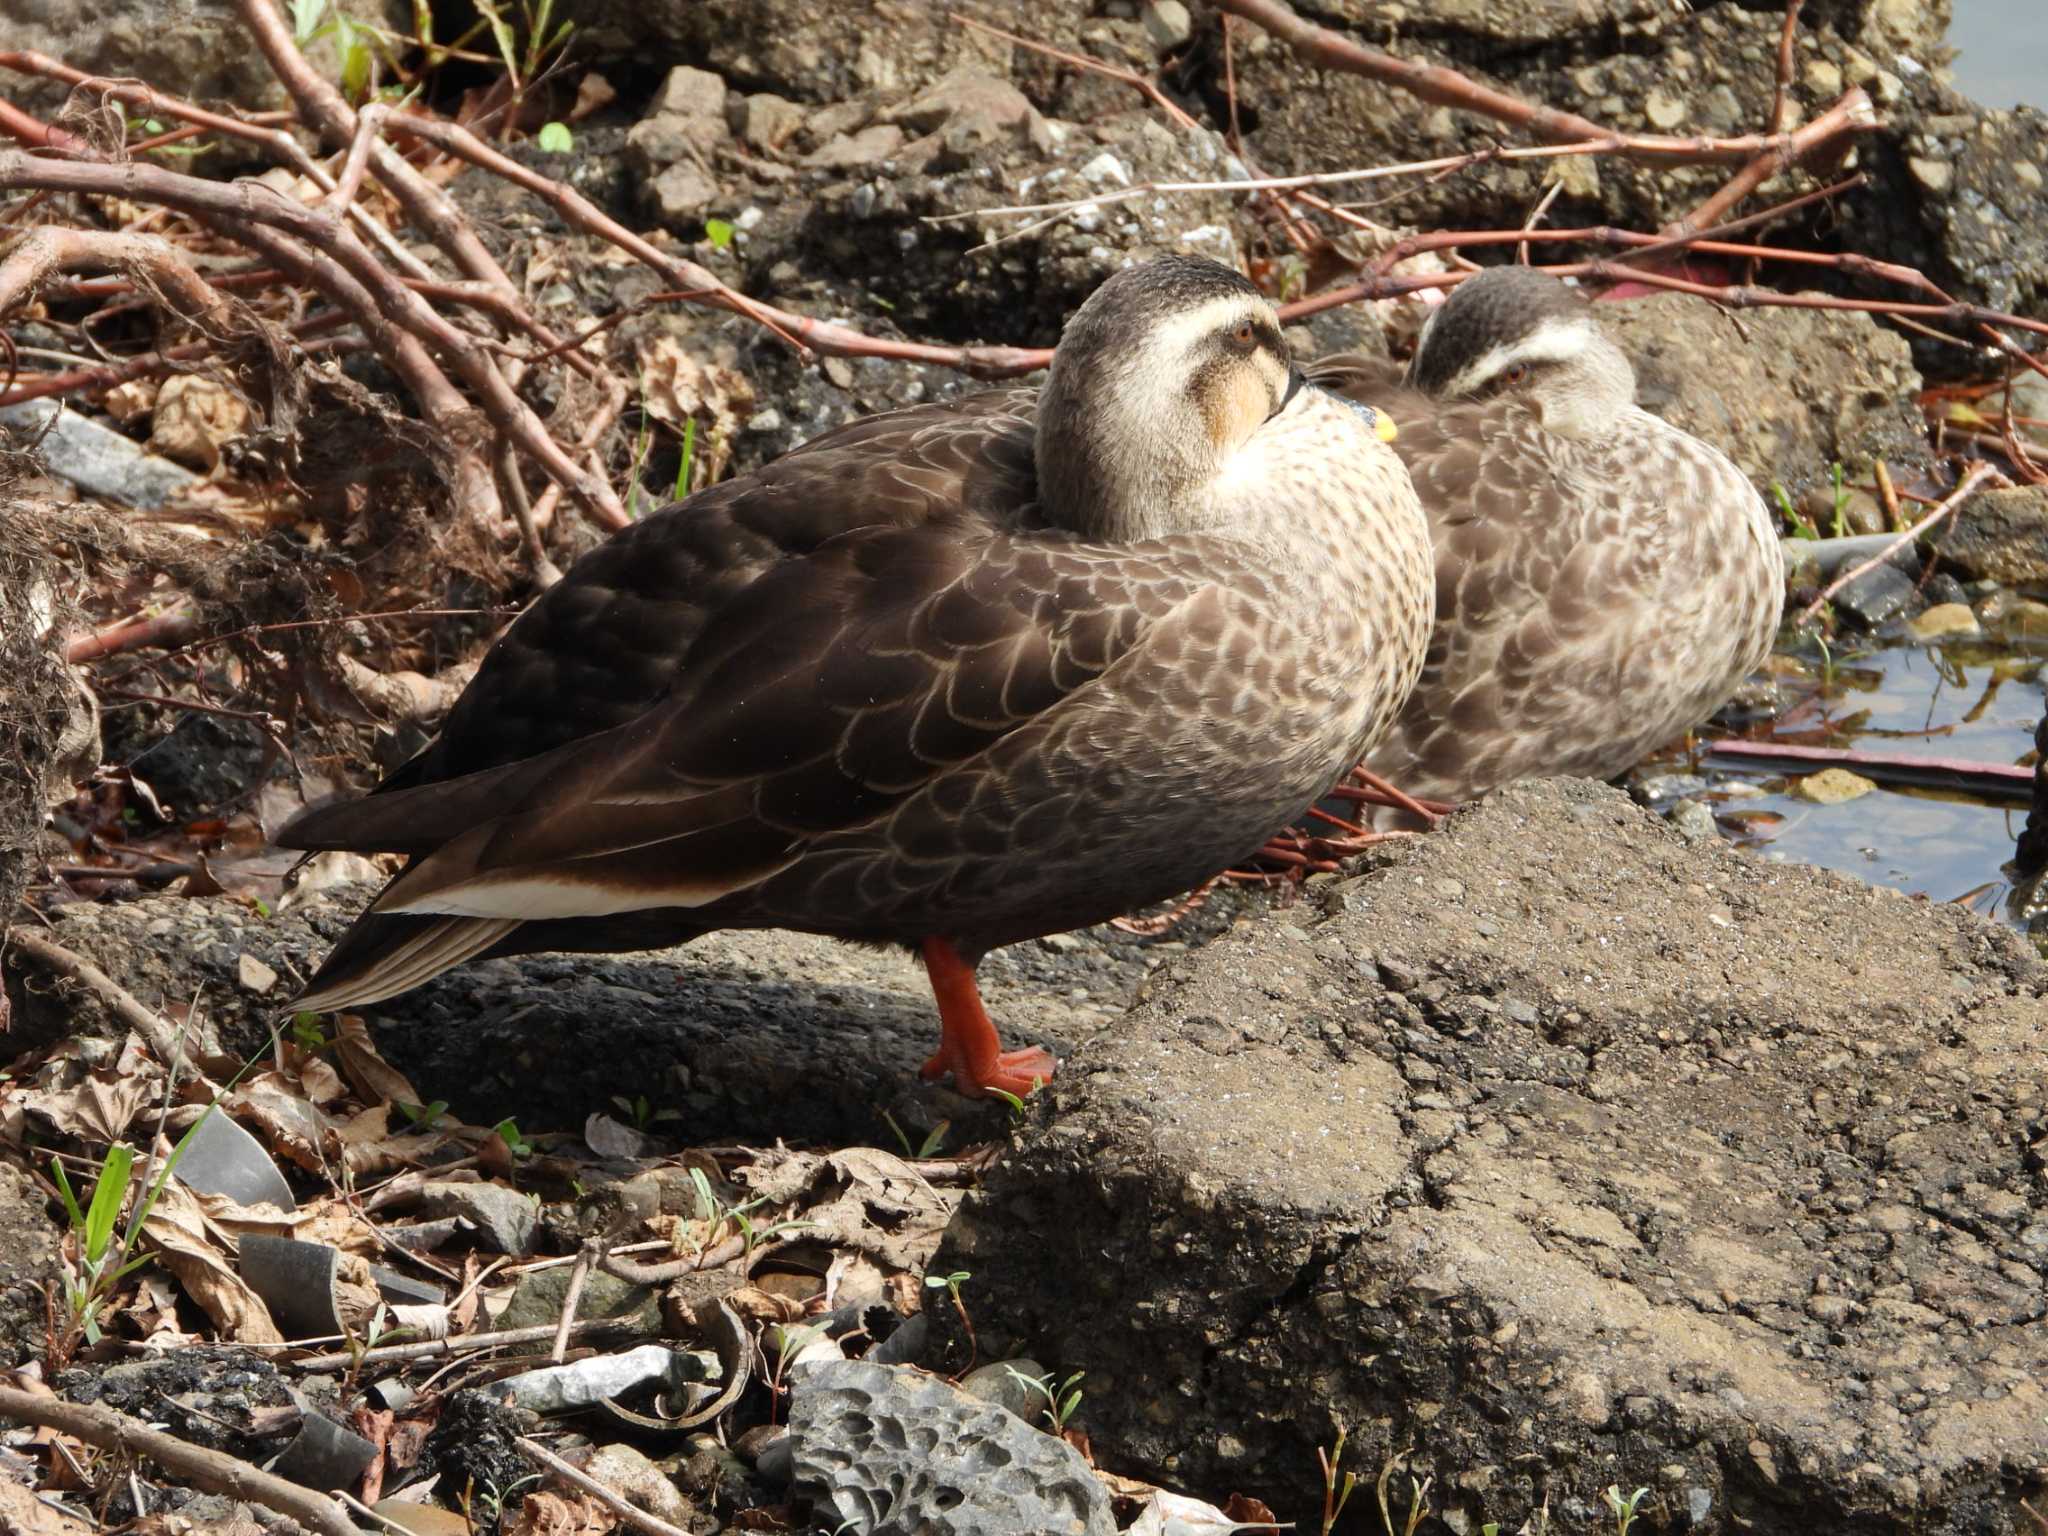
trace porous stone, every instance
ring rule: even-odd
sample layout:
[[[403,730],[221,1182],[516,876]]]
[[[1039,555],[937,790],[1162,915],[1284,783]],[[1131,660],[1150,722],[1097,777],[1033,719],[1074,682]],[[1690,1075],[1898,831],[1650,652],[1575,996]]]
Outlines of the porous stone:
[[[1445,1518],[1515,1530],[1542,1508],[1600,1510],[1606,1485],[1654,1484],[1738,1530],[1831,1530],[1851,1508],[1859,1530],[1889,1536],[2026,1530],[2017,1492],[2048,1459],[2048,1205],[2029,1146],[2048,1139],[2040,1062],[2048,1041],[2048,969],[2018,937],[1957,906],[1917,904],[1829,873],[1767,862],[1716,841],[1694,846],[1607,787],[1554,780],[1504,789],[1427,836],[1387,850],[1294,922],[1245,924],[1155,977],[1149,999],[1069,1062],[1013,1152],[966,1201],[935,1264],[974,1272],[979,1347],[1087,1363],[1089,1431],[1126,1465],[1207,1495],[1240,1488],[1314,1530],[1322,1502],[1314,1454],[1344,1422],[1362,1467],[1403,1451]],[[1434,892],[1447,878],[1468,895],[1448,906]]]
[[[816,1367],[797,1375],[789,1416],[795,1493],[812,1503],[814,1524],[873,1536],[1111,1536],[1115,1529],[1107,1490],[1080,1455],[1063,1441],[1037,1431],[1012,1412],[968,1395],[948,1382],[913,1369],[846,1360]]]

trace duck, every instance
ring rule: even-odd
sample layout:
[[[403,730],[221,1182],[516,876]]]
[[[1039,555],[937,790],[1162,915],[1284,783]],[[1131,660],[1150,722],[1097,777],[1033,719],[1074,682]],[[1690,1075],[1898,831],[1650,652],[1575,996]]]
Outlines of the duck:
[[[1559,774],[1612,779],[1709,718],[1766,659],[1780,624],[1785,587],[1782,549],[1763,497],[1725,453],[1636,405],[1634,366],[1597,320],[1597,305],[1556,277],[1525,266],[1488,267],[1457,284],[1429,316],[1407,366],[1358,355],[1332,355],[1309,366],[1311,380],[1352,398],[1369,398],[1396,422],[1396,445],[1429,518],[1435,560],[1437,612],[1421,678],[1391,730],[1369,751],[1365,767],[1414,798],[1466,802],[1514,780]],[[1397,807],[1372,812],[1375,827],[1414,827],[1421,819]]]
[[[365,797],[306,808],[278,833],[282,847],[398,854],[406,859],[290,1006],[325,1012],[380,1002],[479,956],[668,946],[717,929],[774,927],[915,949],[929,972],[942,1038],[923,1071],[970,1096],[1028,1093],[1057,1065],[1042,1048],[1003,1049],[974,982],[978,961],[995,947],[1099,922],[1186,890],[1304,812],[1390,727],[1421,669],[1435,598],[1427,524],[1382,415],[1309,382],[1290,356],[1272,305],[1242,274],[1198,257],[1167,255],[1114,273],[1068,319],[1041,390],[997,389],[869,417],[649,517],[583,557],[496,641],[430,746]]]

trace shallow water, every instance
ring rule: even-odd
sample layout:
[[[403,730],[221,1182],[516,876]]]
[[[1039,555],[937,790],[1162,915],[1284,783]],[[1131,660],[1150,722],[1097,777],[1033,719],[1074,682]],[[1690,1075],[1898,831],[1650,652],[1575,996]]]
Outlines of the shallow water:
[[[2024,792],[1992,797],[1893,785],[1834,806],[1813,804],[1791,792],[1796,779],[1775,768],[1741,765],[1715,755],[1694,762],[1670,754],[1639,771],[1653,789],[1658,775],[1697,772],[1707,783],[1690,795],[1711,805],[1723,834],[1771,859],[1811,863],[1939,901],[1963,900],[1986,915],[2011,920],[2004,907],[2010,880],[2003,870],[2026,816]],[[1775,665],[1800,669],[1780,679],[1787,706],[1777,720],[1742,732],[1751,739],[2003,764],[2025,761],[2043,708],[2043,654],[1973,641],[1940,645],[1905,642],[1823,658],[1810,644],[1793,647]],[[1681,778],[1670,783],[1659,804],[1690,788]]]
[[[2023,103],[2048,109],[2048,0],[1955,0],[1949,43],[1959,51],[1955,64],[1957,89],[1984,105],[2003,108]]]

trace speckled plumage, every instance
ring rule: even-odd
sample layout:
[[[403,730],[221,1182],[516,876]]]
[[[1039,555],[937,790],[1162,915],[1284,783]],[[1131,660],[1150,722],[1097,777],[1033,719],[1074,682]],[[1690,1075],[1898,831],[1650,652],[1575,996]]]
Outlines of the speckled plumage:
[[[1767,656],[1779,622],[1784,588],[1781,550],[1761,497],[1726,455],[1633,405],[1633,373],[1620,353],[1594,331],[1603,366],[1596,379],[1577,378],[1573,358],[1533,364],[1519,380],[1498,375],[1453,399],[1442,394],[1491,352],[1497,365],[1513,365],[1517,343],[1545,326],[1593,325],[1597,310],[1552,277],[1506,267],[1463,283],[1433,321],[1405,378],[1395,364],[1341,356],[1314,365],[1312,378],[1388,410],[1400,426],[1397,443],[1431,522],[1437,577],[1437,617],[1421,679],[1390,734],[1367,754],[1371,769],[1415,796],[1464,801],[1514,779],[1559,773],[1612,778],[1711,715]],[[1562,432],[1545,415],[1567,417]]]
[[[365,800],[307,811],[280,836],[286,846],[395,850],[413,860],[328,958],[302,1004],[327,1009],[389,996],[475,955],[668,944],[720,926],[782,926],[877,942],[947,938],[970,963],[989,947],[1102,920],[1186,890],[1299,814],[1392,721],[1421,664],[1432,604],[1425,525],[1404,472],[1357,410],[1318,389],[1290,390],[1211,484],[1175,497],[1107,496],[1086,517],[1165,527],[1145,539],[1083,537],[1074,508],[1040,505],[1033,447],[1036,391],[1005,389],[862,420],[644,521],[578,562],[495,646],[432,746]],[[1150,328],[1203,300],[1138,282],[1131,323]],[[1247,355],[1280,345],[1267,308],[1235,332]],[[1257,299],[1243,280],[1211,268],[1178,277]],[[1134,472],[1146,455],[1136,443],[1104,472]],[[1137,392],[1162,382],[1111,375],[1108,390]],[[1067,413],[1085,434],[1094,412]]]

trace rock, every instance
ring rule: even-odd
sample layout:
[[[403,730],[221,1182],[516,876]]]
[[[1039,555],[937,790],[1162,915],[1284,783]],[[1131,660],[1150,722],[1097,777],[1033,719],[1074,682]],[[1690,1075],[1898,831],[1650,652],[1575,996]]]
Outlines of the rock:
[[[662,1332],[660,1294],[593,1268],[587,1276],[578,1307],[578,1317],[593,1319],[630,1318],[641,1332],[651,1337]],[[549,1325],[560,1321],[571,1271],[565,1267],[532,1272],[521,1278],[497,1325],[509,1329]]]
[[[647,187],[647,200],[651,213],[665,225],[682,230],[694,229],[723,202],[722,189],[712,176],[692,161],[679,161],[660,173]]]
[[[1878,457],[1895,466],[1926,460],[1925,430],[1913,399],[1922,386],[1905,340],[1862,314],[1794,309],[1757,310],[1745,314],[1741,334],[1711,305],[1683,294],[1662,294],[1601,305],[1601,320],[1636,365],[1638,404],[1727,452],[1761,490],[1775,480],[1795,489],[1828,483],[1830,465],[1841,461],[1854,478]]]
[[[717,124],[716,132],[723,134],[727,112],[727,84],[722,76],[705,70],[687,66],[678,66],[671,69],[654,104],[655,113],[713,121]]]
[[[905,143],[904,131],[893,124],[874,124],[854,134],[838,134],[803,161],[807,168],[857,172],[876,169]]]
[[[2004,585],[2024,586],[2048,583],[2048,487],[2027,485],[1989,491],[1971,498],[1954,512],[1945,531],[1938,532],[1931,542],[1940,561],[1970,580],[1992,580]]]
[[[789,1419],[796,1496],[810,1500],[814,1525],[875,1536],[1111,1536],[1115,1529],[1107,1489],[1073,1448],[1009,1413],[922,1372],[855,1361],[817,1367],[796,1377]]]
[[[1187,7],[1179,0],[1149,0],[1142,8],[1141,20],[1154,49],[1161,54],[1170,53],[1186,45],[1193,35],[1193,23]]]
[[[1975,614],[1966,602],[1944,602],[1928,608],[1907,622],[1907,629],[1915,639],[1925,641],[1947,638],[1970,638],[1981,634],[1981,629]]]
[[[737,107],[729,109],[728,120],[732,129],[752,147],[765,153],[777,153],[793,139],[804,123],[804,111],[798,105],[772,93],[760,92],[737,99]]]
[[[1918,904],[1827,872],[1758,860],[1717,842],[1696,847],[1605,786],[1558,780],[1503,789],[1431,834],[1377,854],[1325,916],[1244,924],[1155,975],[1149,998],[1077,1055],[1007,1156],[965,1200],[935,1266],[973,1270],[980,1347],[1085,1364],[1091,1437],[1125,1467],[1206,1496],[1242,1488],[1314,1531],[1321,1508],[1313,1456],[1341,1420],[1362,1468],[1405,1449],[1444,1517],[1513,1531],[1541,1507],[1597,1509],[1608,1482],[1699,1490],[1728,1530],[1827,1530],[1853,1505],[1860,1530],[1891,1535],[2023,1530],[2009,1489],[2048,1459],[2048,1331],[2038,1325],[2048,1248],[2027,1246],[2040,1188],[2018,1147],[2048,1138],[2039,1061],[2048,1045],[2048,969],[2020,938],[1956,906]],[[1357,953],[1395,961],[1424,980],[1397,998]],[[1820,1290],[1854,1304],[1832,1324],[1805,1311]],[[1431,893],[1447,877],[1471,894],[1451,909]],[[1751,1443],[1766,1446],[1779,1481],[1761,1479]],[[1226,1053],[1200,1043],[1221,1021],[1232,1033]],[[1973,1187],[2018,1198],[2004,1206],[1970,1200]]]
[[[975,67],[957,71],[907,102],[883,113],[884,120],[898,124],[913,133],[931,133],[960,117],[982,119],[1002,129],[1024,129],[1038,116],[1027,97],[1011,83]]]
[[[582,1468],[592,1477],[623,1496],[634,1506],[675,1527],[688,1527],[693,1511],[674,1483],[642,1451],[624,1443],[614,1443],[595,1450]]]
[[[260,995],[269,992],[276,984],[279,978],[276,970],[254,955],[245,953],[237,961],[237,978],[241,985],[250,992]]]
[[[1698,800],[1681,799],[1665,813],[1667,818],[1688,842],[1702,842],[1718,836],[1718,827],[1710,807]]]
[[[1916,578],[1889,562],[1861,574],[1841,588],[1830,601],[1834,607],[1866,629],[1876,629],[1913,610],[1920,600]]]
[[[871,1142],[882,1106],[916,1135],[949,1118],[960,1136],[1001,1133],[1008,1113],[1000,1104],[975,1105],[917,1078],[938,1028],[924,971],[904,953],[851,947],[819,936],[767,932],[711,934],[681,949],[612,956],[544,955],[465,966],[417,990],[365,1010],[379,1047],[428,1100],[445,1099],[462,1119],[487,1126],[510,1114],[524,1127],[580,1125],[628,1085],[705,1140]],[[109,904],[73,903],[52,912],[52,936],[145,997],[205,995],[224,1041],[246,1054],[264,1047],[276,1003],[242,991],[236,978],[240,954],[251,951],[282,974],[306,974],[377,887],[372,884],[332,889],[318,901],[259,922],[233,898],[155,897]],[[1055,952],[1030,943],[995,952],[979,967],[983,996],[1011,1044],[1048,1043],[1062,1056],[1095,1031],[1145,982],[1157,944],[1104,928],[1076,933],[1072,947]],[[14,1015],[10,1046],[26,1051],[71,1034],[123,1039],[126,1029],[89,993],[47,989],[38,973],[0,966]],[[1171,934],[1170,949],[1202,941],[1260,902],[1222,891]]]
[[[1831,767],[1799,778],[1793,788],[1793,793],[1799,798],[1813,804],[1824,806],[1838,805],[1857,799],[1874,791],[1878,787],[1873,781],[1846,769]]]
[[[42,1350],[45,1321],[45,1286],[56,1286],[58,1275],[57,1229],[47,1213],[47,1200],[25,1172],[8,1161],[0,1160],[0,1362],[15,1365]]]
[[[2048,642],[2048,604],[2004,591],[1995,591],[1977,603],[1976,613],[1984,628],[1997,638],[2012,643],[2038,647]]]
[[[435,1179],[422,1184],[418,1189],[419,1207],[429,1216],[466,1218],[477,1226],[484,1244],[498,1252],[522,1258],[532,1252],[537,1228],[537,1210],[533,1199],[503,1184]]]
[[[1031,1382],[1046,1376],[1045,1368],[1034,1360],[1021,1357],[1008,1361],[991,1363],[971,1371],[958,1382],[960,1389],[976,1399],[996,1405],[1032,1424],[1037,1424],[1046,1403],[1045,1394]]]
[[[193,101],[230,102],[249,110],[292,105],[260,51],[252,46],[234,0],[175,0],[168,6],[141,5],[132,0],[63,0],[0,0],[0,33],[9,49],[40,51],[89,76],[141,79]],[[54,115],[74,93],[68,84],[22,72],[9,79],[9,101],[40,115]],[[401,34],[416,25],[409,0],[340,0],[332,9]],[[315,68],[329,80],[338,78],[340,58],[331,33],[324,30],[303,48]]]

